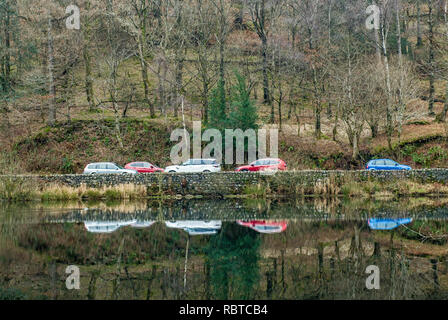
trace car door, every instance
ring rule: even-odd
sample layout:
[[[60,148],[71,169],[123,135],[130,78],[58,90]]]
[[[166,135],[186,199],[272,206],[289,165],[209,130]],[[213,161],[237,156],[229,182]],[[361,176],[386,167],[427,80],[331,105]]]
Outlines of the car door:
[[[191,172],[192,168],[192,160],[189,160],[185,162],[180,166],[179,167],[178,173],[179,172]]]
[[[265,160],[261,161],[261,163],[259,171],[264,171],[268,170],[271,164],[271,160]]]
[[[194,159],[196,160],[192,160],[192,165],[189,171],[190,172],[202,172],[205,167],[203,164],[201,159]]]
[[[386,170],[396,170],[396,164],[395,162],[390,160],[386,160],[385,163]]]
[[[277,160],[269,160],[269,164],[267,165],[266,169],[274,171],[279,169],[279,164],[281,163]]]
[[[107,164],[107,173],[114,174],[119,173],[118,167],[114,166],[116,165],[111,164]]]
[[[151,172],[150,168],[150,164],[145,162],[141,163],[137,163],[137,165],[135,169],[136,170],[141,173],[146,173]]]
[[[376,162],[376,166],[377,170],[387,170],[386,164],[385,160],[377,160]]]
[[[252,164],[249,169],[249,171],[256,172],[260,170],[260,168],[262,161],[260,160],[258,160],[254,162],[252,167]]]
[[[101,174],[105,174],[109,172],[107,172],[107,167],[105,163],[99,163],[101,164],[97,164],[97,172]]]

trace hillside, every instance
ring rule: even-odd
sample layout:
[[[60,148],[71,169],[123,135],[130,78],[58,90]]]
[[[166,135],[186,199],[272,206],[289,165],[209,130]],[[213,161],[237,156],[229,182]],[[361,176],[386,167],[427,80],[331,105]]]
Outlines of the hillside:
[[[436,1],[378,1],[384,16],[378,29],[366,29],[365,0],[334,2],[327,0],[306,1],[284,0],[271,2],[228,0],[217,3],[197,0],[176,1],[116,0],[114,7],[101,0],[79,1],[82,12],[79,31],[67,29],[64,23],[64,7],[58,3],[38,9],[25,2],[8,1],[0,10],[0,29],[7,37],[0,38],[0,172],[61,173],[80,173],[87,162],[95,161],[114,161],[121,164],[136,160],[146,160],[161,166],[170,165],[170,135],[173,129],[192,126],[192,121],[202,120],[203,128],[228,125],[237,113],[245,115],[232,123],[233,129],[243,126],[253,107],[256,113],[248,127],[279,128],[279,156],[286,161],[290,169],[361,169],[371,157],[389,157],[415,168],[448,167],[448,153],[446,117],[448,102],[446,73],[448,52],[446,8]]]

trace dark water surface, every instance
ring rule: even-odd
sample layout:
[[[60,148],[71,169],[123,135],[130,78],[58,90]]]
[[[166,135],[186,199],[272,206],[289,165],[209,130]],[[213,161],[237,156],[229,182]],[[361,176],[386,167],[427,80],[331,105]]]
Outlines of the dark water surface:
[[[448,199],[411,198],[398,201],[322,199],[282,201],[234,200],[198,200],[138,203],[98,203],[0,204],[0,299],[357,299],[448,299]],[[80,271],[80,289],[67,289],[66,280],[72,273],[65,273],[68,266],[78,267]],[[366,269],[372,265],[378,272],[379,289],[367,289],[373,281]]]

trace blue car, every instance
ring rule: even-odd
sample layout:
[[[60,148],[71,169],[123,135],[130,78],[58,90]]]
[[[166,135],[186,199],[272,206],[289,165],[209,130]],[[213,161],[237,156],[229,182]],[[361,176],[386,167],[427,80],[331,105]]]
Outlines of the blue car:
[[[402,165],[392,160],[388,159],[375,159],[377,160],[373,160],[369,161],[365,169],[371,171],[376,170],[409,170],[413,169],[410,166]]]

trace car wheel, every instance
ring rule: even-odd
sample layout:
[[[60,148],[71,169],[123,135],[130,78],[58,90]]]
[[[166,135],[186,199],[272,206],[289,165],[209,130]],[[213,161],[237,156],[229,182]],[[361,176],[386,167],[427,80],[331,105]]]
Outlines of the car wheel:
[[[204,170],[203,173],[210,173],[212,171],[208,170]]]
[[[172,170],[170,171],[168,172],[170,173],[176,173],[176,171]]]
[[[244,169],[239,172],[249,172],[249,170],[245,169]]]

